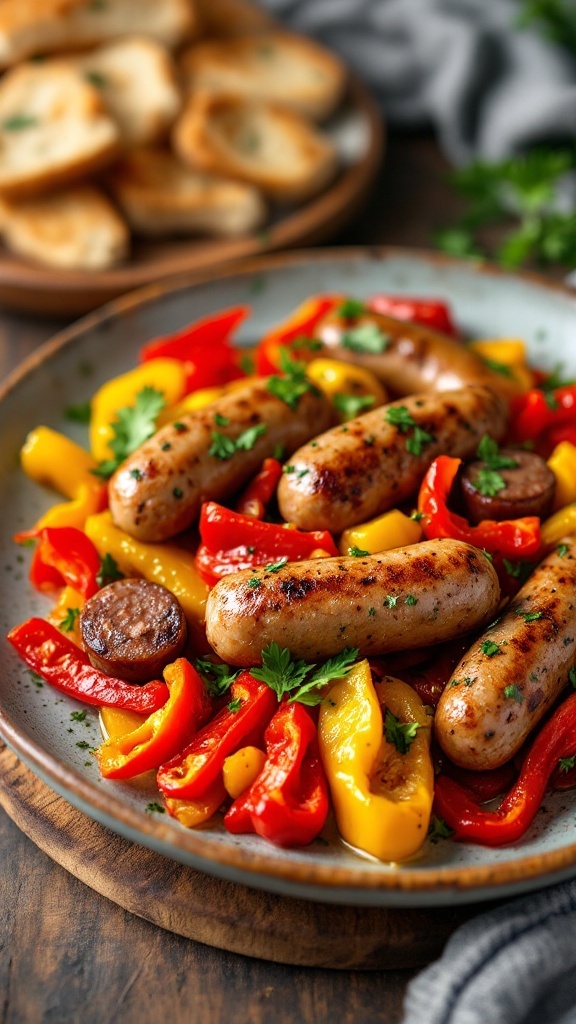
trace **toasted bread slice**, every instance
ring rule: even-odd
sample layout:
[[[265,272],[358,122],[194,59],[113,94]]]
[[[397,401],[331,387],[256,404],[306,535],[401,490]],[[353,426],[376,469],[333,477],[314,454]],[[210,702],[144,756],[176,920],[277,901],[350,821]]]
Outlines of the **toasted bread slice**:
[[[15,199],[42,193],[88,174],[110,162],[118,151],[120,143],[119,130],[105,110],[98,89],[85,80],[81,73],[63,62],[52,61],[46,64],[24,64],[8,72],[0,82],[0,195]]]
[[[89,82],[98,88],[107,109],[120,128],[123,146],[127,147],[160,141],[166,136],[180,109],[181,97],[171,56],[164,46],[152,39],[144,37],[127,37],[74,59],[73,63],[84,75]]]
[[[189,99],[173,131],[174,148],[182,160],[193,168],[238,179],[253,184],[269,196],[281,202],[297,203],[319,192],[334,177],[337,167],[337,154],[334,144],[305,119],[281,106],[200,92]]]
[[[202,88],[221,94],[280,103],[297,112],[314,120],[323,120],[336,108],[343,95],[347,74],[342,62],[322,47],[307,38],[282,31],[270,30],[231,39],[202,41],[186,50],[181,57],[182,78],[189,93]]]
[[[8,67],[33,54],[46,54],[96,45],[134,32],[154,38],[172,50],[194,34],[197,22],[193,0],[0,0],[0,68]]]
[[[169,234],[201,234],[228,237],[246,234],[260,227],[266,215],[266,205],[259,191],[250,185],[185,168],[168,149],[143,148],[134,150],[112,167],[107,177],[110,187],[131,226],[141,235],[158,236]]]
[[[256,32],[269,29],[274,25],[273,19],[266,11],[246,0],[194,0],[201,32],[203,36],[221,38],[227,38]]]
[[[101,270],[115,265],[127,256],[129,247],[129,231],[121,216],[102,192],[92,185],[88,184],[74,187],[46,196],[15,203],[4,199],[1,203],[0,226],[7,246],[20,255],[49,266],[62,269]]]

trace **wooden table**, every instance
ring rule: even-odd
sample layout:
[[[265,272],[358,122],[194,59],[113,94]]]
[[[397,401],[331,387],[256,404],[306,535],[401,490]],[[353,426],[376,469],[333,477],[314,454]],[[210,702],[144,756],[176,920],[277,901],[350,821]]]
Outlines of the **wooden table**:
[[[0,999],[2,1024],[35,1024],[39,1022],[97,1024],[185,1024],[258,1024],[299,1021],[316,1024],[365,1020],[393,1024],[401,1019],[403,993],[415,971],[357,972],[288,967],[219,951],[170,933],[133,916],[91,890],[41,852],[0,809],[1,878]],[[371,201],[361,217],[330,244],[381,243],[430,247],[434,231],[452,220],[459,206],[446,183],[447,167],[430,139],[392,138],[386,163]],[[0,378],[64,324],[0,311]]]

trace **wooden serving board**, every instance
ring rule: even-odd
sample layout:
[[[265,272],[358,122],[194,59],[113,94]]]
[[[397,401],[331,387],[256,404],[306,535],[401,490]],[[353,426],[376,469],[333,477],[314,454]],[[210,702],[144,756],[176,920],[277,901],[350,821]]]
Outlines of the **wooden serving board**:
[[[68,804],[25,767],[9,749],[0,744],[0,804],[19,828],[43,851],[78,879],[126,910],[172,932],[220,949],[285,964],[342,969],[393,969],[421,966],[439,955],[451,932],[481,908],[475,907],[413,909],[359,908],[317,903],[275,895],[211,877],[122,838]]]

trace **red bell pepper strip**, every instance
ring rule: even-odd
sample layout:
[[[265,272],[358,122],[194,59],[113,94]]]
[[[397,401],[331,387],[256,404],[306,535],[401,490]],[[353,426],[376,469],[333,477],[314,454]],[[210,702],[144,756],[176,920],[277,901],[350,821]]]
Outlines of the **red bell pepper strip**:
[[[105,778],[122,779],[131,778],[144,772],[157,768],[164,762],[177,754],[208,719],[212,711],[212,704],[202,680],[191,664],[183,657],[166,667],[163,674],[170,695],[164,705],[133,731],[123,736],[110,738],[99,747],[96,754],[101,773]]]
[[[418,501],[418,511],[424,515],[421,525],[427,539],[452,538],[467,542],[493,554],[498,554],[509,559],[529,557],[537,553],[541,547],[540,522],[539,517],[527,517],[504,521],[485,520],[474,527],[463,517],[451,511],[447,505],[449,493],[461,463],[460,459],[440,455],[431,465],[421,485]]]
[[[276,459],[267,457],[264,461],[261,469],[244,491],[236,503],[236,511],[240,514],[250,516],[257,519],[263,518],[268,505],[275,493],[279,481],[282,475],[282,464]]]
[[[33,556],[30,569],[30,580],[37,590],[52,589],[65,585],[73,586],[86,600],[100,588],[96,578],[101,569],[101,561],[97,549],[88,537],[77,527],[46,527],[36,532],[38,543]]]
[[[495,769],[476,771],[459,767],[447,760],[442,760],[442,775],[448,777],[473,794],[476,800],[481,803],[501,797],[508,791],[515,782],[518,776],[518,769],[512,761]]]
[[[320,760],[315,723],[306,708],[297,703],[282,703],[275,713],[265,733],[267,759],[261,772],[250,788],[233,803],[224,817],[224,824],[228,831],[235,834],[253,832],[282,847],[306,845],[318,836],[326,820],[328,809],[328,785]]]
[[[207,502],[202,507],[199,524],[201,543],[196,553],[195,564],[204,581],[211,586],[227,574],[249,568],[267,565],[280,560],[297,561],[310,558],[315,551],[320,549],[335,557],[339,553],[329,531],[301,531],[272,523],[264,522],[248,515],[241,515],[213,502]]]
[[[424,299],[400,296],[376,295],[367,300],[367,307],[372,311],[404,321],[414,322],[451,336],[457,336],[457,331],[454,324],[450,310],[445,302],[434,299]]]
[[[456,839],[474,842],[491,846],[497,846],[515,842],[523,836],[533,820],[540,806],[550,778],[560,759],[576,754],[576,694],[572,694],[556,711],[537,735],[524,761],[518,779],[495,812],[481,809],[471,792],[446,776],[438,775],[435,785],[435,804],[437,812],[453,832]]]
[[[281,324],[271,329],[261,340],[256,351],[256,373],[264,376],[275,374],[281,369],[280,350],[284,347],[290,347],[294,355],[301,359],[312,359],[315,352],[299,348],[297,343],[299,338],[311,338],[317,325],[324,316],[343,301],[343,296],[322,295],[305,301]]]
[[[144,362],[161,357],[177,359],[187,364],[188,374],[186,392],[209,386],[221,385],[244,375],[238,365],[238,350],[231,345],[230,338],[236,328],[252,312],[248,306],[238,306],[213,315],[209,315],[189,325],[181,331],[169,336],[153,340],[142,347],[140,351],[140,361]]]
[[[511,425],[510,430],[511,438],[516,444],[537,438],[552,429],[567,425],[576,428],[576,385],[571,384],[549,391],[533,389],[515,398],[511,405]]]
[[[230,690],[230,702],[206,725],[200,730],[189,745],[177,755],[160,767],[157,776],[158,787],[165,796],[192,799],[201,797],[220,775],[225,758],[245,744],[246,739],[259,730],[263,731],[275,710],[277,699],[273,691],[264,683],[259,682],[245,671],[232,683]]]
[[[122,708],[144,714],[150,714],[163,706],[168,698],[168,690],[164,682],[153,681],[140,686],[107,675],[92,666],[87,657],[72,640],[62,634],[55,626],[42,618],[32,618],[10,630],[7,638],[28,667],[42,677],[46,682],[68,695],[91,705]]]

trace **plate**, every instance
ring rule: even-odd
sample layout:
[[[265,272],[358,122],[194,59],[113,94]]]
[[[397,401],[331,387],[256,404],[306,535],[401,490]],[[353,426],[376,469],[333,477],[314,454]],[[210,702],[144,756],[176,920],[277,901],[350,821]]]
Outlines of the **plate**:
[[[216,270],[199,280],[184,279],[124,297],[67,329],[38,351],[8,380],[0,397],[0,480],[3,497],[3,525],[1,541],[0,633],[33,614],[43,614],[52,603],[32,590],[26,578],[29,553],[10,542],[14,531],[30,525],[54,501],[52,496],[27,480],[18,468],[18,452],[28,430],[42,422],[86,442],[85,428],[64,421],[63,407],[86,401],[101,382],[132,367],[139,346],[148,339],[180,328],[193,319],[227,306],[249,302],[254,312],[241,329],[239,341],[248,345],[310,294],[324,291],[349,293],[360,298],[379,292],[446,297],[452,304],[458,324],[468,335],[523,337],[536,364],[550,370],[561,360],[569,374],[576,375],[576,296],[570,289],[530,275],[508,275],[485,265],[459,262],[435,255],[394,249],[345,249],[270,255],[246,262],[223,278]],[[304,850],[279,850],[255,836],[230,836],[219,823],[190,832],[166,815],[147,811],[147,805],[157,797],[153,789],[103,780],[82,745],[96,746],[100,739],[95,714],[89,709],[86,723],[74,722],[70,716],[77,704],[44,686],[38,689],[6,641],[1,639],[3,671],[0,677],[0,734],[29,767],[73,805],[125,837],[209,874],[286,895],[355,905],[408,906],[442,905],[478,901],[533,889],[576,874],[576,793],[557,793],[546,798],[544,808],[521,844],[497,850],[446,841],[427,843],[417,858],[399,867],[354,854],[329,828],[321,839]]]
[[[382,161],[384,146],[384,124],[381,111],[360,81],[351,76],[347,95],[340,109],[324,127],[337,146],[341,162],[341,171],[332,184],[319,195],[299,207],[277,210],[266,227],[253,234],[234,239],[189,238],[153,240],[133,239],[131,258],[124,264],[109,270],[96,272],[55,270],[28,261],[10,252],[0,244],[0,304],[8,308],[43,314],[73,317],[85,313],[118,296],[145,285],[185,272],[197,272],[251,255],[299,246],[316,244],[328,238],[350,221],[366,199]]]

